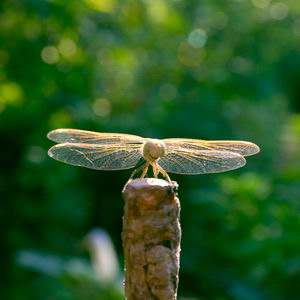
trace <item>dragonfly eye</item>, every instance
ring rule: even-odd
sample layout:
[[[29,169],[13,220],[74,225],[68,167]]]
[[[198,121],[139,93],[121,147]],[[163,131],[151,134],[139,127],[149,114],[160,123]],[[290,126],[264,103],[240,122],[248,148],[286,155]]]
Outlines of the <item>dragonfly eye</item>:
[[[143,155],[146,160],[155,160],[165,155],[165,146],[163,142],[159,140],[148,140],[144,145],[143,151]]]

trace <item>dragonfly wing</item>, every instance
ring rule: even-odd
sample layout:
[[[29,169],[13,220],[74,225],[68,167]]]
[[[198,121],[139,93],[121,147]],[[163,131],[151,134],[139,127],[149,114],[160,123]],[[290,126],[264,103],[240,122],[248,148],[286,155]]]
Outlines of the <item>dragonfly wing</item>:
[[[94,144],[76,143],[66,143],[53,146],[48,152],[49,156],[55,159],[72,165],[85,167],[100,170],[118,170],[131,168],[135,166],[142,157],[142,150],[141,152],[142,145],[131,144],[127,145],[106,145],[106,146]]]
[[[244,166],[246,162],[245,158],[241,155],[237,153],[229,152],[225,151],[203,150],[199,151],[191,150],[179,150],[177,149],[168,153],[157,162],[166,172],[181,174],[196,174],[213,173],[217,173],[235,169]]]
[[[133,143],[142,143],[145,139],[141,137],[133,135],[113,133],[101,133],[81,130],[71,129],[57,129],[49,132],[47,136],[49,139],[58,143],[84,143],[104,145],[106,144]]]
[[[193,139],[186,139],[174,138],[172,139],[165,139],[162,141],[166,144],[167,148],[174,148],[188,150],[195,150],[199,151],[206,150],[210,150],[225,151],[230,152],[237,153],[243,156],[247,156],[256,154],[260,151],[259,147],[253,143],[249,142],[241,141],[209,141]]]

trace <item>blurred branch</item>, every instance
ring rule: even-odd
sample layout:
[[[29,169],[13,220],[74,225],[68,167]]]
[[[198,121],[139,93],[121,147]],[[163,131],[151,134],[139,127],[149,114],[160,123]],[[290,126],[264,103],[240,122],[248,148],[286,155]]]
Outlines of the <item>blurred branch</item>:
[[[86,245],[90,252],[94,270],[97,276],[101,282],[114,282],[118,278],[119,274],[119,268],[117,259],[117,255],[110,237],[105,231],[99,228],[94,228],[96,229],[91,230],[85,238],[84,241]]]
[[[123,191],[123,195],[125,202],[125,207],[122,238],[125,256],[125,295],[128,300],[176,299],[178,285],[179,259],[181,231],[179,220],[180,205],[173,188],[177,188],[177,183],[170,183],[160,179],[152,179],[136,179],[129,182],[125,187]]]

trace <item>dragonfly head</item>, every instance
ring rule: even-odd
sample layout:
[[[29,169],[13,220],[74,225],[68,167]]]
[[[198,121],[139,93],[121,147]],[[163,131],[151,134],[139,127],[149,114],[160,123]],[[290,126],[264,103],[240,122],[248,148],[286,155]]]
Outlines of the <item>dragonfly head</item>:
[[[162,141],[155,139],[150,139],[146,141],[143,148],[143,155],[146,161],[154,161],[161,157],[165,155],[165,145]]]

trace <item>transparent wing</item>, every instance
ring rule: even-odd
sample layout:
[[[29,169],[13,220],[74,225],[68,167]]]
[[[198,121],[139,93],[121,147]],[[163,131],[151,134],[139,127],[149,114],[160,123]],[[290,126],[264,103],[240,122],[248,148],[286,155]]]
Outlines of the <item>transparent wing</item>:
[[[258,146],[250,142],[240,141],[209,141],[193,139],[188,139],[172,138],[170,139],[164,139],[163,141],[166,145],[167,150],[169,149],[171,153],[174,149],[191,150],[201,151],[204,150],[208,150],[225,151],[230,152],[237,153],[243,156],[253,155],[259,152],[260,150]]]
[[[246,162],[245,158],[241,154],[226,151],[208,150],[202,150],[198,151],[194,150],[173,149],[173,151],[170,151],[163,157],[157,163],[167,172],[182,174],[196,174],[213,173],[217,173],[235,169],[244,166]]]
[[[142,143],[145,139],[141,137],[133,135],[113,133],[101,133],[81,130],[71,129],[57,129],[49,132],[47,136],[49,139],[58,143],[80,143],[97,144],[101,145],[110,144]]]
[[[103,145],[79,143],[63,143],[52,147],[48,152],[49,156],[55,159],[72,165],[85,167],[100,170],[118,170],[131,168],[135,166],[142,157],[142,144],[125,144],[119,145],[115,144],[103,146]]]

